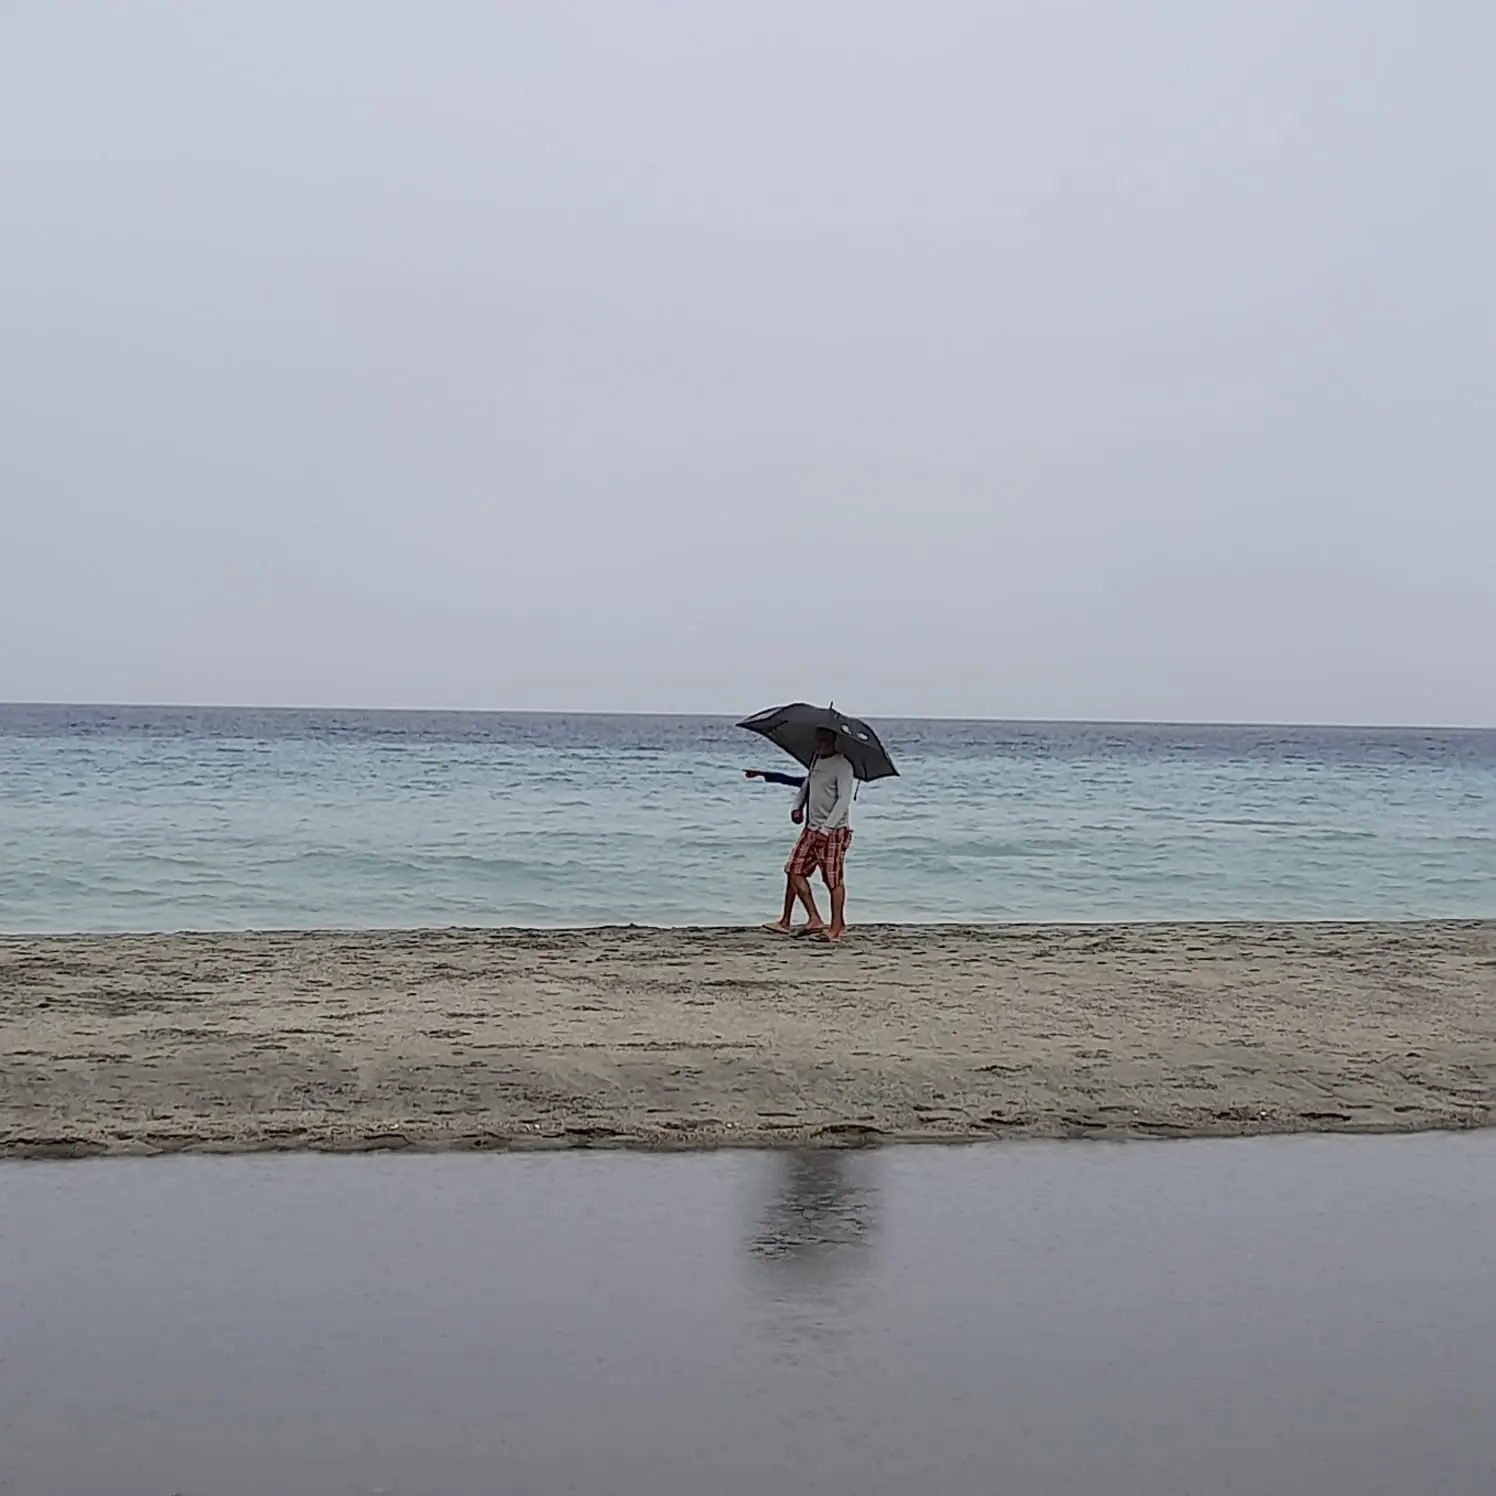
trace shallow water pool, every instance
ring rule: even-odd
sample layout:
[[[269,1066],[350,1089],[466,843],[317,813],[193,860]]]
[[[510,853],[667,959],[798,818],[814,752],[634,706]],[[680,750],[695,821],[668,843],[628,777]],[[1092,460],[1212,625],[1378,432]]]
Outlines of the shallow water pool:
[[[0,1165],[0,1491],[21,1496],[215,1496],[581,1492],[609,1496],[1034,1492],[1154,1496],[1306,1491],[1324,1496],[1496,1490],[1496,1190],[1496,1134],[1402,1138],[1302,1138],[1116,1146],[1071,1144],[784,1154],[193,1158]]]

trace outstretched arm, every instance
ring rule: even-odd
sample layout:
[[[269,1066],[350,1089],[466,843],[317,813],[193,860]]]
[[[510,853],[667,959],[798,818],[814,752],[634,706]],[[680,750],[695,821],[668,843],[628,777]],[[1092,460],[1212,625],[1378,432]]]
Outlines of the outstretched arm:
[[[805,783],[805,776],[795,776],[772,771],[756,771],[755,777],[762,778],[765,782],[790,787],[801,788]]]

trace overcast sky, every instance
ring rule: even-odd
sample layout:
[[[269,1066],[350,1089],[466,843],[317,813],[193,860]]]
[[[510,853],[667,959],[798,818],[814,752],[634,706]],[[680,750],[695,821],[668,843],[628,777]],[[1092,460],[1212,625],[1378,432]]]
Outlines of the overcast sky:
[[[1491,80],[1496,8],[1485,0],[1105,0],[405,3],[7,0],[0,12],[0,699],[738,712],[801,695],[872,714],[1496,724],[1496,109]]]

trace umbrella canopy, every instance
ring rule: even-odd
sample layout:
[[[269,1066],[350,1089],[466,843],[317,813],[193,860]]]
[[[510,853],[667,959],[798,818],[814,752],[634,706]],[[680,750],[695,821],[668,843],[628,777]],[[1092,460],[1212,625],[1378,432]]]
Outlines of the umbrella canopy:
[[[874,730],[864,722],[844,715],[834,709],[802,703],[794,703],[760,712],[737,723],[739,727],[761,734],[808,768],[815,758],[817,733],[823,729],[836,733],[838,750],[850,761],[857,779],[868,781],[897,775],[897,770]]]

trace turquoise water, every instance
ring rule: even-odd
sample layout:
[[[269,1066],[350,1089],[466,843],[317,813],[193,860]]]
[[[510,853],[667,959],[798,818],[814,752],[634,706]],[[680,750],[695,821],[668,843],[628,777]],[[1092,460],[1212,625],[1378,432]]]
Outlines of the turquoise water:
[[[788,792],[744,781],[744,766],[787,767],[770,747],[716,719],[0,707],[0,930],[11,932],[391,926],[741,923],[777,913],[791,829]],[[1156,918],[1368,918],[1496,916],[1496,732],[1120,726],[880,721],[902,777],[863,788],[848,877],[853,920],[1102,920]]]

